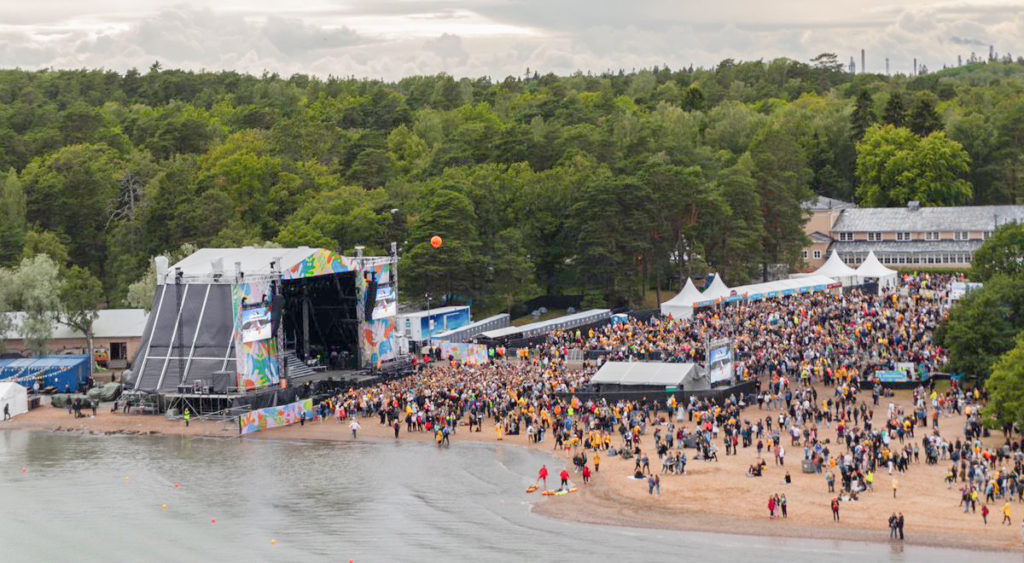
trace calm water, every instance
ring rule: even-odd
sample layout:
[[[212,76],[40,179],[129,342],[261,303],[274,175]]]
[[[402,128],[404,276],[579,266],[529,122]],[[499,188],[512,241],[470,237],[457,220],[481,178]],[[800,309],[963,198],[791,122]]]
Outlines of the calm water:
[[[319,443],[165,437],[91,436],[4,431],[0,435],[0,561],[234,561],[315,559],[308,560],[363,561],[664,561],[695,557],[703,561],[776,560],[818,562],[835,558],[904,561],[1020,560],[1020,556],[979,556],[969,552],[907,546],[901,552],[888,545],[623,529],[561,522],[531,514],[522,490],[541,463],[555,462],[542,453],[520,448],[459,444],[444,452],[424,443]]]

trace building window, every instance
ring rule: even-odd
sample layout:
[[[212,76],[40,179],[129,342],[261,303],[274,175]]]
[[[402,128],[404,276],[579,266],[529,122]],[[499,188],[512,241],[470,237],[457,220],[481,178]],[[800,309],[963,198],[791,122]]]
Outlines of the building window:
[[[869,232],[868,235],[868,241],[881,241],[882,237],[880,232]]]
[[[990,238],[992,236],[993,232],[991,231],[987,231],[983,232],[983,239],[986,240]]]
[[[955,240],[968,240],[969,238],[969,233],[967,232],[960,231],[955,233]]]
[[[802,257],[805,261],[807,259],[808,255],[808,254],[807,250],[803,250],[802,253]]]
[[[819,250],[814,250],[813,253],[813,258],[816,259],[821,259],[822,255],[821,251]]]
[[[849,232],[840,232],[839,235],[839,240],[842,241],[852,241],[853,239],[853,233]]]
[[[896,237],[898,242],[899,241],[910,241],[911,239],[911,234],[908,232],[897,232]]]
[[[926,240],[931,241],[936,241],[940,239],[939,232],[927,232],[925,238]]]

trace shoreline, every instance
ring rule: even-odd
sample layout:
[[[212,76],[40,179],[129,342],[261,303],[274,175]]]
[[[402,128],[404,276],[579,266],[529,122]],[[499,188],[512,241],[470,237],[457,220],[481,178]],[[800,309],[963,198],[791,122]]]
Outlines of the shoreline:
[[[649,496],[645,482],[631,481],[633,460],[602,456],[601,470],[593,475],[590,485],[583,485],[578,474],[572,474],[571,453],[553,450],[550,437],[540,444],[529,444],[524,436],[506,436],[498,442],[490,421],[485,421],[483,431],[469,433],[464,425],[453,438],[452,448],[467,442],[530,448],[550,453],[568,468],[580,493],[561,497],[528,496],[531,513],[545,518],[589,524],[631,528],[714,533],[731,535],[898,544],[1004,553],[1020,551],[1020,527],[994,524],[982,528],[979,514],[964,515],[957,506],[958,490],[946,490],[942,481],[946,465],[929,466],[915,462],[909,472],[898,477],[905,500],[888,502],[889,478],[884,472],[877,473],[875,493],[866,493],[858,503],[842,503],[840,523],[832,526],[829,499],[820,475],[800,474],[798,459],[793,459],[793,484],[783,485],[780,472],[770,464],[765,478],[748,478],[742,473],[753,456],[750,448],[732,456],[723,456],[719,462],[690,461],[685,476],[663,475],[661,496]],[[96,417],[75,419],[48,404],[0,425],[0,430],[78,433],[92,435],[137,435],[186,436],[240,439],[234,423],[195,421],[186,429],[183,423],[158,416],[114,414],[101,406]],[[246,436],[241,439],[328,442],[352,442],[348,424],[330,420],[280,428]],[[392,428],[381,426],[377,417],[361,418],[358,441],[379,442],[395,441]],[[773,492],[782,492],[790,497],[790,518],[769,520],[761,501]],[[891,510],[901,510],[908,516],[907,539],[901,542],[887,539],[886,517]],[[407,433],[403,424],[399,439],[433,443],[432,434],[420,432]],[[1021,503],[1012,503],[1016,520],[1024,516]],[[650,435],[644,437],[643,449],[653,452]],[[555,482],[561,467],[548,467]],[[946,499],[938,507],[934,501],[937,492]],[[935,513],[942,505],[949,506],[948,512]],[[650,462],[655,472],[659,463],[656,457]],[[914,498],[924,490],[928,499]],[[1001,509],[993,503],[993,516]],[[525,483],[535,476],[523,475]]]

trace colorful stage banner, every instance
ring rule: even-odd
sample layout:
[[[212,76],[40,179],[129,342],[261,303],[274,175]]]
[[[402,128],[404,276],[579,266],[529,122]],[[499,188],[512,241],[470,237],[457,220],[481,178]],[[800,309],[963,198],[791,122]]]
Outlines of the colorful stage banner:
[[[255,410],[244,414],[239,417],[239,435],[244,435],[297,423],[303,418],[309,420],[313,419],[313,403],[311,398],[286,405]]]
[[[244,320],[243,301],[248,306],[266,302],[270,293],[270,281],[237,283],[232,286],[232,304],[234,319],[237,383],[238,387],[249,390],[277,384],[279,380],[277,356],[277,342],[274,338],[252,341],[246,341],[243,337],[245,329]]]
[[[450,357],[460,364],[481,365],[485,364],[489,361],[487,348],[486,345],[462,343],[455,343],[444,341],[434,341],[441,347],[441,356],[446,360]]]

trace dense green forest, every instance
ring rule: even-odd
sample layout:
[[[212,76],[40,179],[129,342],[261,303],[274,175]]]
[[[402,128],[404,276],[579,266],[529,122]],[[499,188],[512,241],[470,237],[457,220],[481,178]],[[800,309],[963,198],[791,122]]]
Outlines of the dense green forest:
[[[494,311],[539,294],[583,293],[588,304],[636,304],[647,290],[678,291],[680,277],[719,270],[732,285],[760,277],[765,264],[797,264],[803,240],[800,204],[816,193],[870,205],[901,205],[914,198],[926,205],[1014,203],[1024,197],[1024,64],[1005,62],[977,64],[919,76],[850,75],[832,55],[804,63],[786,59],[746,62],[727,60],[710,69],[652,69],[618,74],[457,79],[445,75],[409,77],[393,84],[370,80],[163,70],[157,63],[146,72],[0,70],[0,265],[15,266],[24,258],[48,253],[63,270],[74,265],[98,278],[109,307],[128,304],[129,286],[144,276],[152,256],[182,247],[263,244],[324,246],[350,253],[357,243],[378,254],[399,241],[403,299],[418,303],[427,292],[473,303],[481,311]],[[441,250],[430,249],[427,239],[436,233],[446,240]]]

